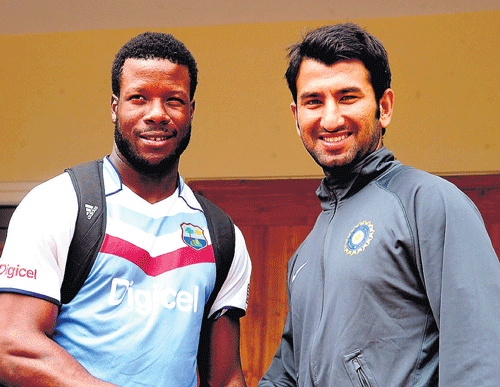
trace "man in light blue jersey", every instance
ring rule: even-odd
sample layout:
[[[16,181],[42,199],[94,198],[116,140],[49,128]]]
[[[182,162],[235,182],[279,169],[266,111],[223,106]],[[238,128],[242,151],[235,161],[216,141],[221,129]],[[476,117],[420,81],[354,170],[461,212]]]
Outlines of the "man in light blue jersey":
[[[102,161],[107,214],[104,240],[87,279],[75,297],[65,305],[61,303],[61,292],[69,246],[74,233],[78,207],[77,196],[67,172],[39,185],[24,198],[12,218],[0,264],[0,386],[131,386],[172,387],[197,385],[197,357],[201,354],[204,365],[200,378],[200,385],[221,386],[245,386],[239,355],[239,318],[245,314],[251,269],[251,264],[242,234],[236,226],[234,256],[228,275],[209,312],[207,329],[201,331],[205,307],[216,282],[216,264],[206,217],[197,198],[178,173],[179,159],[189,142],[195,105],[194,96],[197,83],[197,63],[184,45],[169,34],[147,32],[134,38],[121,48],[113,61],[111,115],[115,128],[113,150]],[[207,352],[197,353],[201,340]],[[44,211],[50,207],[50,217]]]

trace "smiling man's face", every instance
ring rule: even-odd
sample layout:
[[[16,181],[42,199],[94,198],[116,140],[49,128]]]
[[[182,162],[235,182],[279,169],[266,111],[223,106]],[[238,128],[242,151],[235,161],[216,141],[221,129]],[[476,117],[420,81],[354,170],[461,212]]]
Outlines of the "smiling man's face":
[[[296,80],[297,88],[297,103],[292,103],[291,108],[296,121],[299,134],[306,149],[327,175],[334,173],[335,168],[345,166],[358,161],[382,146],[382,129],[389,124],[392,113],[392,90],[387,89],[378,106],[368,71],[360,60],[349,60],[336,62],[332,65],[328,65],[313,59],[305,58],[302,63]],[[388,101],[390,110],[388,115]]]
[[[138,171],[145,174],[160,176],[167,173],[178,166],[179,157],[186,148],[189,142],[191,130],[191,122],[194,109],[194,101],[190,101],[190,79],[187,67],[177,64],[165,59],[129,59],[125,61],[121,78],[120,96],[113,95],[111,104],[113,121],[115,125],[115,143],[118,157]]]

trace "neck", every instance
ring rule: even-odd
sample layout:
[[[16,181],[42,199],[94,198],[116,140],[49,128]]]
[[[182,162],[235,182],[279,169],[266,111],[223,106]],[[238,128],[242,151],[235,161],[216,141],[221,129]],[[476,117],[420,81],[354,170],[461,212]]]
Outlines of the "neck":
[[[153,204],[161,201],[172,195],[177,187],[178,177],[178,163],[172,166],[171,170],[161,176],[149,175],[142,173],[133,168],[125,159],[114,152],[108,157],[119,173],[122,183],[139,196],[150,203]]]

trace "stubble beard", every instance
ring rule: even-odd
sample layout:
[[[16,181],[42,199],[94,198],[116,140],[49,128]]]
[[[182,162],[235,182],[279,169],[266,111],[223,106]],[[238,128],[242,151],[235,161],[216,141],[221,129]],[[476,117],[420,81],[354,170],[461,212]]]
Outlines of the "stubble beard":
[[[313,149],[307,149],[308,152],[314,160],[323,170],[326,175],[335,176],[341,178],[347,175],[349,171],[353,169],[361,161],[376,150],[378,149],[378,145],[382,138],[381,129],[376,123],[374,123],[373,134],[369,143],[365,146],[359,143],[355,143],[339,160],[328,160],[328,156],[321,155],[321,152],[317,152]],[[378,131],[379,135],[376,134]]]
[[[186,135],[180,140],[179,144],[173,153],[156,163],[150,162],[135,151],[130,141],[123,137],[118,121],[116,122],[114,132],[114,140],[118,150],[132,168],[141,174],[153,179],[160,179],[169,175],[176,166],[179,159],[182,154],[186,149],[190,141],[192,126],[190,122]]]

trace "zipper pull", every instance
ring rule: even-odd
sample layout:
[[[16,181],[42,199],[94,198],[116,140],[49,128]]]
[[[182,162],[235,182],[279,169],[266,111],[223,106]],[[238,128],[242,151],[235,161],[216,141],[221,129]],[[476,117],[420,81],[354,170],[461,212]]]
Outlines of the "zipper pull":
[[[357,358],[354,358],[352,361],[353,364],[355,368],[355,371],[358,372],[361,367],[361,366]]]

